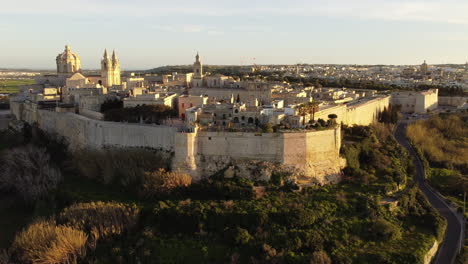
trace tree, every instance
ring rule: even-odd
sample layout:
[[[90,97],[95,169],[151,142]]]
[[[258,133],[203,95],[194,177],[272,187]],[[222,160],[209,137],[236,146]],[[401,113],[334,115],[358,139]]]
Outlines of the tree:
[[[111,98],[113,99],[108,99],[104,101],[101,105],[100,110],[101,113],[103,113],[109,110],[114,109],[118,109],[123,108],[123,101],[119,99],[115,98]]]
[[[273,133],[274,131],[273,132],[273,127],[271,123],[267,123],[263,125],[262,126],[262,132],[265,133]]]

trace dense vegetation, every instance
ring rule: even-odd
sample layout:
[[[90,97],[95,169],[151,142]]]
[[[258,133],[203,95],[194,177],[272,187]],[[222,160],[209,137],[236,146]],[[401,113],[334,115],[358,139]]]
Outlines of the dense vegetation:
[[[407,130],[407,134],[418,151],[422,159],[426,169],[426,176],[430,184],[438,190],[457,205],[459,211],[463,211],[463,195],[468,189],[468,113],[460,113],[458,114],[443,114],[434,116],[427,120],[421,120],[409,126]],[[468,238],[465,242],[464,256],[461,257],[460,262],[465,263],[468,261]],[[465,217],[468,216],[465,211]]]
[[[26,128],[23,133],[2,132],[0,143],[2,162],[16,149],[45,151],[49,157],[48,166],[61,168],[62,176],[56,188],[45,181],[46,195],[21,197],[16,189],[12,188],[0,197],[0,203],[14,199],[14,208],[25,208],[28,225],[24,221],[9,227],[18,232],[21,226],[27,227],[13,238],[11,233],[3,245],[12,242],[10,249],[1,254],[0,259],[14,263],[69,263],[422,263],[426,251],[431,247],[435,237],[441,238],[445,227],[443,219],[434,211],[411,181],[413,169],[407,155],[395,142],[387,125],[377,125],[373,127],[359,127],[345,128],[345,145],[342,151],[348,162],[345,180],[339,185],[320,187],[308,187],[298,191],[296,187],[281,180],[281,175],[277,175],[270,183],[253,182],[239,178],[228,179],[219,174],[198,182],[192,182],[189,176],[177,171],[169,171],[170,155],[156,151],[140,149],[129,150],[109,149],[99,151],[89,150],[67,152],[64,142],[42,132],[36,128]],[[0,222],[16,218],[15,211],[1,206]],[[7,162],[1,165],[9,169],[12,165]],[[52,179],[43,173],[43,178]]]
[[[143,105],[141,106],[130,107],[122,108],[112,108],[105,110],[104,115],[104,119],[107,121],[122,122],[137,123],[141,122],[146,123],[153,123],[160,124],[164,120],[170,117],[177,117],[177,112],[169,106],[163,105]]]

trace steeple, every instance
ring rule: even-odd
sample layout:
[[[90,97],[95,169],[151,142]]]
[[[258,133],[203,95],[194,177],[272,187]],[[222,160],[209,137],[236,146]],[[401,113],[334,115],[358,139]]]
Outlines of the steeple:
[[[108,53],[106,48],[104,54],[103,58],[107,60],[109,60],[109,58]]]
[[[106,48],[103,57],[101,61],[101,76],[103,80],[103,85],[106,87],[111,87],[114,85],[121,85],[120,70],[120,64],[117,56],[115,50],[114,50],[110,59],[109,55]]]
[[[113,50],[112,59],[113,62],[119,61],[118,60],[115,50]]]
[[[67,52],[67,53],[71,51],[71,49],[69,45],[67,44],[65,47],[65,52]]]
[[[195,59],[196,57],[196,62],[200,62],[200,57],[198,51],[197,52],[196,56]]]

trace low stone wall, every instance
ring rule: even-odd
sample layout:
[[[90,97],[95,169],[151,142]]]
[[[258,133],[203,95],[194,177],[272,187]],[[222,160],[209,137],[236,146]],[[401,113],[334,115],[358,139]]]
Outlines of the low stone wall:
[[[424,260],[424,264],[430,264],[432,260],[436,254],[438,250],[439,244],[437,240],[436,239],[433,245],[426,254]]]

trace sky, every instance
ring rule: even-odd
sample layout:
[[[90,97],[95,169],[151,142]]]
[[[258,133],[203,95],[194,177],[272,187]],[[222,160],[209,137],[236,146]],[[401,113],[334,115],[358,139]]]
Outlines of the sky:
[[[0,0],[0,68],[55,69],[55,56],[63,51],[66,44],[81,57],[82,69],[98,69],[104,49],[116,50],[123,70],[147,69],[165,65],[192,64],[197,50],[205,64],[249,65],[254,64],[294,64],[299,63],[322,64],[419,64],[426,60],[430,64],[453,63],[465,63],[468,59],[468,0],[426,0],[422,1],[406,0],[262,0],[163,0]]]

